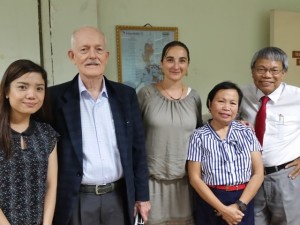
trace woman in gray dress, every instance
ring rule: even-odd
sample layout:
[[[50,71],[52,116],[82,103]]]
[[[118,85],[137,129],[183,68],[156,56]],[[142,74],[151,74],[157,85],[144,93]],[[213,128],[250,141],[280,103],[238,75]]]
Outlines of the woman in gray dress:
[[[164,47],[161,58],[161,66],[164,77],[162,81],[145,87],[138,92],[138,96],[144,122],[146,133],[146,147],[148,159],[149,175],[150,199],[152,206],[148,224],[155,225],[166,225],[170,224],[179,225],[183,225],[194,224],[192,214],[191,193],[191,189],[188,183],[186,169],[186,161],[189,138],[194,129],[202,124],[201,109],[201,101],[197,92],[184,84],[182,79],[186,76],[188,69],[190,60],[188,47],[180,41],[174,41],[169,43]]]

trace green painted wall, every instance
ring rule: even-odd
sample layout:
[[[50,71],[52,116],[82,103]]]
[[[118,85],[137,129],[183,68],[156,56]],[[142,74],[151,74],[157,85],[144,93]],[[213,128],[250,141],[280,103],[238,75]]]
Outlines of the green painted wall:
[[[190,50],[191,57],[191,61],[188,75],[185,79],[185,83],[196,89],[199,93],[204,103],[208,93],[214,84],[226,80],[230,80],[241,85],[252,81],[249,66],[251,58],[255,51],[261,48],[269,45],[270,35],[270,11],[273,9],[300,11],[300,0],[183,0],[99,0],[98,4],[99,26],[106,34],[110,51],[110,61],[108,67],[107,74],[112,80],[117,80],[117,58],[115,25],[132,25],[142,26],[149,22],[152,26],[176,26],[179,30],[179,39],[187,44]]]

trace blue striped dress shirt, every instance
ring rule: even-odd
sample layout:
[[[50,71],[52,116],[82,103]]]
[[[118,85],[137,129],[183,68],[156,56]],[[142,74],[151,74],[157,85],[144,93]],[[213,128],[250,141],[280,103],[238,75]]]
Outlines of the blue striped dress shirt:
[[[226,139],[221,140],[209,123],[208,123],[194,131],[190,139],[188,154],[188,160],[202,163],[201,164],[202,174],[202,180],[209,185],[236,185],[245,183],[249,181],[252,173],[252,166],[250,153],[253,151],[263,151],[255,135],[251,129],[233,120],[230,125]]]
[[[79,75],[80,106],[83,148],[83,173],[82,184],[96,185],[109,183],[118,180],[123,176],[123,172],[121,163],[120,154],[118,149],[113,119],[108,99],[109,97],[106,88],[104,78],[103,81],[103,87],[97,99],[95,101],[85,87]]]

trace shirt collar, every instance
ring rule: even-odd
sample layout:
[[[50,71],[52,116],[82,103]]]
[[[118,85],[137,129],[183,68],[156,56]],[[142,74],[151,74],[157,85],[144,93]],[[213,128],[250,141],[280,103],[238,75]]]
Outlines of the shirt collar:
[[[282,82],[277,89],[276,89],[270,94],[268,96],[270,99],[271,100],[276,103],[280,97],[281,94],[286,84]],[[266,95],[263,92],[257,88],[256,91],[256,95],[258,100],[262,99],[260,98]]]
[[[35,124],[34,120],[30,119],[30,121],[29,125],[27,129],[21,133],[20,133],[16,131],[11,128],[12,134],[13,136],[17,135],[26,136],[31,136],[34,132]]]
[[[79,88],[80,95],[82,95],[84,93],[90,94],[89,93],[86,88],[80,76],[78,76],[78,80]],[[105,80],[103,76],[102,80],[103,86],[102,84],[102,89],[98,97],[99,98],[101,96],[108,98],[108,96]]]
[[[233,127],[232,129],[232,127],[235,122],[234,120],[230,122],[227,133],[226,138],[224,140],[228,143],[236,144],[237,142],[236,138],[232,135],[231,135]],[[216,132],[213,128],[210,123],[212,119],[209,119],[208,124],[207,122],[208,127],[212,133],[218,140],[222,142],[223,140],[222,141]]]

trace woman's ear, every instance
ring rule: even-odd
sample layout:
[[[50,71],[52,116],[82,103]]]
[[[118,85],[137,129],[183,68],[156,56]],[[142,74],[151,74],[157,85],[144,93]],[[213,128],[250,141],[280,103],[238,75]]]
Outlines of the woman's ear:
[[[9,90],[5,91],[5,98],[8,99],[9,99]]]
[[[209,99],[208,104],[208,111],[211,112],[211,101]]]

